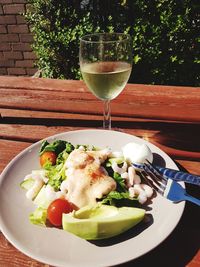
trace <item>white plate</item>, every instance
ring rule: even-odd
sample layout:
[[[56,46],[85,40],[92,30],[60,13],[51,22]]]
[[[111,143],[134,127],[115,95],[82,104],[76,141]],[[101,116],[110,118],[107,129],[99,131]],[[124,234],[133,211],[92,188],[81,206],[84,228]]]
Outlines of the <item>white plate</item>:
[[[10,162],[1,175],[0,184],[0,224],[1,230],[5,236],[14,246],[25,254],[39,261],[56,266],[71,267],[86,267],[111,266],[131,260],[143,255],[161,243],[174,229],[181,218],[184,208],[184,202],[175,204],[160,196],[156,196],[150,205],[148,221],[137,226],[121,236],[108,240],[93,242],[89,242],[79,238],[62,230],[53,228],[45,228],[33,225],[28,221],[29,214],[35,208],[30,201],[25,198],[25,193],[19,186],[25,175],[31,172],[31,170],[39,168],[38,155],[39,148],[41,143],[37,142],[22,152]],[[162,151],[154,145],[134,136],[115,131],[95,130],[83,130],[63,133],[48,138],[49,142],[56,139],[61,139],[69,141],[73,144],[90,144],[102,147],[102,148],[107,146],[116,151],[121,149],[122,146],[129,142],[146,143],[158,159],[165,162],[167,167],[178,169],[174,162]]]

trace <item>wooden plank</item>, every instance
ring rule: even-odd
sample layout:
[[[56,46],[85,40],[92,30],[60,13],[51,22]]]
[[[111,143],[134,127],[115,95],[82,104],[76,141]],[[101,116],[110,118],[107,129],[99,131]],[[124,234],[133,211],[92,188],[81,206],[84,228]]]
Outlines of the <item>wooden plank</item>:
[[[200,176],[200,158],[198,161],[194,161],[180,160],[176,160],[176,162],[178,166],[183,171],[187,171],[189,172]]]
[[[18,154],[23,150],[29,146],[31,145],[31,143],[25,142],[19,142],[7,140],[1,140],[0,138],[0,174],[2,171],[11,160]]]
[[[6,123],[8,121],[15,121],[15,122],[19,121],[24,120],[24,124],[28,123],[29,125],[31,122],[34,124],[33,120],[38,119],[38,123],[41,123],[42,121],[53,120],[62,123],[63,120],[67,121],[68,120],[72,121],[85,122],[85,124],[92,121],[98,121],[100,126],[103,119],[103,114],[99,114],[93,115],[95,114],[73,113],[60,112],[46,111],[28,110],[9,108],[0,108],[0,119],[2,123]],[[120,126],[123,122],[124,126],[126,122],[130,123],[141,122],[165,122],[165,120],[160,119],[138,118],[133,117],[117,116],[113,114],[112,115],[112,120],[116,126],[118,122]],[[167,122],[176,123],[183,123],[179,121],[175,121],[172,120]],[[192,124],[196,122],[187,122]]]
[[[192,98],[192,91],[190,97],[184,93],[184,96],[180,97],[165,94],[161,95],[147,92],[141,91],[133,96],[128,94],[122,93],[117,99],[113,100],[111,106],[113,116],[120,116],[155,119],[200,122],[200,111],[199,107],[200,99],[200,90],[198,95],[196,95],[196,91]],[[98,115],[102,114],[102,102],[94,97],[89,93],[71,92],[67,93],[63,91],[58,93],[55,91],[41,91],[33,90],[25,91],[27,90],[9,89],[0,89],[1,98],[0,99],[0,107],[2,108],[21,109],[47,111],[89,114]]]
[[[55,126],[35,125],[29,125],[9,124],[0,124],[0,138],[1,138],[9,140],[13,140],[25,142],[36,142],[43,139],[61,132],[65,132],[75,130],[82,129],[84,128],[78,127],[59,126]]]
[[[77,91],[82,92],[86,90],[86,86],[85,86],[84,82],[72,80],[63,80],[55,79],[41,78],[21,77],[13,77],[9,76],[9,78],[5,76],[0,76],[0,88],[7,88],[31,90],[40,90],[57,91],[61,92],[62,91]]]
[[[36,267],[50,267],[50,265],[44,264],[32,259],[14,248],[6,239],[3,235],[4,234],[0,233],[0,266],[3,267],[19,267],[17,266],[24,267],[31,267],[29,266]]]
[[[56,79],[42,78],[20,77],[13,76],[9,76],[9,78],[6,76],[0,76],[0,88],[23,88],[29,90],[29,89],[40,90],[58,90],[56,91],[67,90],[73,91],[77,90],[81,91],[85,91],[86,87],[86,86],[83,81],[75,80],[62,80]],[[162,91],[166,93],[166,94],[170,94],[170,92],[175,92],[178,90],[183,91],[187,91],[187,93],[191,92],[191,90],[199,89],[198,87],[178,86],[155,85],[133,84],[128,84],[128,88],[134,89],[141,90],[141,89],[149,92],[155,89],[156,89],[157,92]]]
[[[60,112],[44,111],[28,110],[18,109],[0,108],[0,115],[2,120],[11,119],[11,118],[16,119],[16,120],[20,118],[27,119],[55,119],[62,120],[60,119],[73,120],[82,120],[80,121],[89,120],[102,120],[102,115],[91,115],[93,114],[87,115],[89,114],[71,113]],[[123,122],[124,118],[122,117],[113,117],[114,120],[122,120]],[[126,120],[132,121],[132,118],[126,118]]]
[[[163,125],[163,133],[164,134],[160,135],[160,130],[155,128],[149,129],[151,128],[145,129],[141,127],[136,129],[116,129],[139,137],[144,139],[154,144],[160,148],[168,154],[174,159],[193,159],[200,160],[200,154],[199,133],[195,134],[192,140],[187,139],[187,134],[182,136],[182,141],[179,140],[180,134],[179,129],[174,130],[174,136],[171,140],[169,135],[168,137],[168,132],[165,133],[166,125]],[[37,141],[61,132],[70,131],[80,129],[85,129],[85,127],[56,126],[34,125],[30,125],[0,124],[0,138],[9,140],[13,140],[25,142],[35,142]],[[175,138],[177,133],[177,139]],[[169,125],[166,127],[171,127]],[[185,146],[183,145],[185,142]]]
[[[88,97],[95,98],[89,91],[85,85],[82,81],[66,80],[44,79],[38,79],[22,77],[9,77],[9,79],[5,76],[1,76],[0,83],[0,91],[6,89],[7,93],[9,90],[26,91],[37,91],[38,93],[42,91],[49,91],[49,93],[57,92],[70,94],[71,93],[75,95],[83,95],[80,97],[88,99]],[[153,100],[157,101],[157,99],[164,103],[168,99],[173,99],[177,102],[185,101],[188,103],[198,103],[200,98],[199,88],[192,87],[172,86],[149,85],[135,84],[127,84],[126,88],[120,95],[117,99],[121,100],[125,99],[125,101],[133,99],[140,100],[148,99],[148,101],[153,98]],[[169,105],[174,104],[169,102],[168,102]],[[131,98],[127,98],[127,96],[131,96]]]
[[[125,89],[116,99],[121,102],[125,101],[129,103],[137,101],[137,102],[141,103],[146,100],[151,103],[158,102],[163,103],[167,102],[168,105],[173,106],[173,103],[168,101],[173,99],[174,103],[197,103],[200,98],[200,94],[199,89],[193,87],[184,89],[184,87],[169,87],[149,86],[145,85],[138,87],[136,85],[128,84]],[[57,88],[52,89],[51,88],[38,89],[34,87],[30,88],[30,89],[21,87],[17,88],[13,86],[8,88],[4,87],[1,87],[1,80],[0,83],[0,90],[1,94],[10,97],[14,96],[20,92],[20,96],[27,95],[48,95],[50,100],[55,98],[56,96],[61,98],[65,101],[67,98],[74,99],[72,98],[81,99],[90,99],[97,100],[89,91],[85,86],[81,87],[79,83],[79,88],[71,88],[69,83],[68,87],[64,87],[63,90],[56,90]],[[61,84],[64,81],[60,81]],[[73,85],[73,81],[71,86]]]
[[[52,126],[38,125],[6,124],[0,124],[0,138],[2,139],[11,140],[15,140],[25,142],[34,142],[59,133],[64,132],[76,130],[89,129],[93,129],[91,128],[80,127],[58,126]],[[144,137],[150,139],[156,134],[157,130],[154,130],[135,129],[131,130],[126,130],[125,132],[129,132],[127,133],[133,134],[142,138]],[[124,132],[125,130],[117,128],[119,129],[114,129],[116,130]]]

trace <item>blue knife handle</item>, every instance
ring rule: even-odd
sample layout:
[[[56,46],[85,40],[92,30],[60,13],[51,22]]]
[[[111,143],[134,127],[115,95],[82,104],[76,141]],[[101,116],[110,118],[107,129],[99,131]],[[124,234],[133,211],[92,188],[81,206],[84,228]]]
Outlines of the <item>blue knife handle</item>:
[[[149,169],[156,174],[156,170],[157,171],[166,178],[169,178],[176,181],[182,181],[188,183],[194,184],[196,185],[200,185],[200,176],[184,172],[171,169],[158,166],[154,165],[152,166],[148,164],[145,164],[148,166],[144,166],[146,165],[142,163],[132,163],[133,166],[139,169],[142,169],[147,171],[148,173],[148,169]]]
[[[160,167],[158,166],[154,166],[164,177],[173,179],[173,180],[177,181],[181,181],[197,185],[200,185],[200,176],[199,176],[192,174],[184,172],[171,169],[167,168]]]

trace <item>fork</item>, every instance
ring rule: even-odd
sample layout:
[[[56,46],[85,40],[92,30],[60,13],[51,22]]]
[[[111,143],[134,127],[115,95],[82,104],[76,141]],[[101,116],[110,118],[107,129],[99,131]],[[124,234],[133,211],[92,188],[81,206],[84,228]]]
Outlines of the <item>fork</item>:
[[[144,164],[145,168],[141,169],[141,174],[145,181],[157,192],[168,199],[174,202],[189,201],[200,206],[200,200],[188,194],[187,193],[185,189],[177,182],[173,180],[164,178],[154,167],[153,165],[149,165],[152,167],[150,169],[148,164]],[[171,180],[172,182],[169,188],[167,185],[168,185],[168,180]],[[152,171],[152,168],[154,168],[154,171]]]
[[[167,180],[169,178],[176,181],[182,181],[184,182],[193,184],[198,185],[200,186],[200,176],[199,176],[185,172],[180,171],[167,168],[153,165],[152,163],[147,160],[145,161],[148,163],[133,163],[132,165],[138,169],[147,169],[148,172],[149,167],[155,175],[157,175],[161,174],[163,178]]]

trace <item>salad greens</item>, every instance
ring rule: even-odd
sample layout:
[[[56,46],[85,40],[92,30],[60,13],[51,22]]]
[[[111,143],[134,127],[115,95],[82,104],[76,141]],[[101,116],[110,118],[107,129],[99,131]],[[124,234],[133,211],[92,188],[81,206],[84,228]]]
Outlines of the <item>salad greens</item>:
[[[53,188],[54,192],[59,192],[61,184],[67,178],[66,173],[66,168],[65,163],[68,157],[73,150],[82,147],[85,151],[90,150],[96,151],[99,150],[97,147],[85,145],[77,145],[75,146],[69,142],[62,140],[57,140],[50,143],[46,140],[44,140],[41,145],[39,152],[39,157],[46,152],[54,152],[56,155],[56,163],[54,164],[49,160],[42,166],[42,170],[45,171],[45,177],[47,177],[47,180],[43,187],[49,185]],[[119,173],[113,171],[112,166],[112,162],[115,160],[119,167],[123,166],[124,161],[123,157],[121,158],[108,158],[102,165],[106,170],[109,176],[113,178],[117,185],[116,190],[112,191],[101,199],[97,199],[99,203],[113,206],[134,206],[132,207],[138,206],[139,203],[137,198],[130,197],[129,191],[126,185],[125,180]],[[31,213],[29,218],[31,223],[41,225],[46,225],[47,217],[47,209],[39,205],[33,213]],[[21,188],[28,190],[33,184],[34,179],[30,178],[24,180],[21,184]],[[38,195],[43,191],[42,187]]]
[[[41,208],[43,207],[38,207],[34,212],[29,215],[29,219],[32,224],[34,224],[42,226],[46,226],[47,214],[47,209]]]
[[[120,207],[121,206],[139,206],[139,204],[137,198],[130,198],[129,192],[128,191],[124,192],[112,191],[101,201],[102,204],[106,204],[108,205]]]
[[[45,139],[42,143],[39,153],[41,156],[44,152],[51,151],[52,151],[56,153],[57,155],[65,150],[65,151],[69,153],[73,151],[74,150],[74,146],[70,143],[66,141],[62,140],[57,140],[51,143],[50,143],[46,140]]]
[[[44,152],[51,151],[56,152],[57,156],[56,165],[52,165],[49,161],[42,167],[47,171],[46,174],[49,179],[48,184],[52,186],[56,192],[57,191],[58,191],[61,184],[66,178],[65,171],[64,163],[71,152],[75,149],[79,148],[80,146],[84,148],[85,151],[90,150],[96,151],[98,149],[92,145],[91,149],[88,145],[80,145],[80,144],[75,146],[73,145],[69,142],[61,140],[57,140],[52,143],[47,142],[49,141],[44,140],[42,143],[39,153],[41,156]],[[127,189],[125,184],[125,180],[121,177],[121,175],[116,172],[113,171],[111,167],[113,159],[113,158],[107,160],[106,161],[103,165],[104,167],[107,171],[110,176],[116,181],[117,185],[117,192],[127,192],[127,196],[128,194]],[[123,158],[119,158],[119,167],[123,162]],[[121,196],[121,200],[122,198],[126,198],[128,197],[124,195],[124,197]]]

